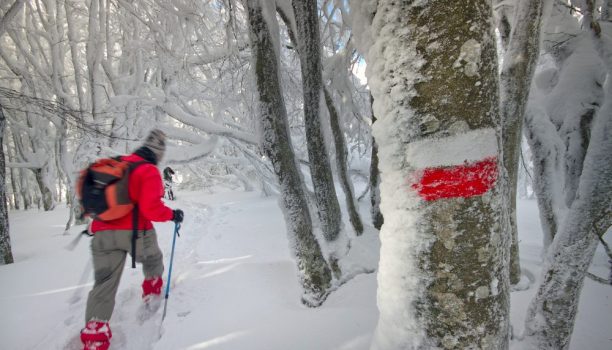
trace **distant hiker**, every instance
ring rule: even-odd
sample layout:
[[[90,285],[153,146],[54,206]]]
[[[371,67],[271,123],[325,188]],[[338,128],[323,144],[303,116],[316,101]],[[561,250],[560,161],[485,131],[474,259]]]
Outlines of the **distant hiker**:
[[[87,325],[81,331],[80,338],[84,345],[84,350],[105,350],[109,348],[112,335],[109,323],[115,303],[115,298],[125,262],[127,253],[133,256],[136,262],[142,263],[144,278],[142,286],[144,304],[153,309],[161,304],[162,274],[164,269],[162,253],[158,245],[156,233],[151,221],[163,222],[172,220],[177,223],[182,222],[184,215],[182,209],[173,210],[162,203],[163,189],[161,177],[156,165],[162,159],[165,149],[165,133],[154,128],[147,136],[143,145],[132,154],[120,157],[119,160],[133,163],[128,180],[129,198],[135,206],[128,215],[109,221],[94,219],[90,229],[94,235],[91,244],[95,283],[88,296],[85,319]],[[133,231],[137,234],[132,241]]]
[[[164,188],[164,198],[166,198],[170,200],[174,200],[174,196],[172,188],[173,179],[173,175],[176,173],[169,167],[167,167],[163,170]]]

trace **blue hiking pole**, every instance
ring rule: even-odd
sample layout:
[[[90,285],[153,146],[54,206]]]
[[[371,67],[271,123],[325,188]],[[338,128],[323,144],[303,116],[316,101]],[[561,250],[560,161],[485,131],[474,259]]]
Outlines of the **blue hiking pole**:
[[[167,281],[165,292],[165,299],[163,312],[161,321],[163,324],[163,321],[166,315],[166,312],[169,295],[170,287],[171,276],[173,264],[173,260],[175,248],[176,237],[179,236],[180,223],[175,223],[175,227],[172,244],[171,254],[168,272],[168,276]]]

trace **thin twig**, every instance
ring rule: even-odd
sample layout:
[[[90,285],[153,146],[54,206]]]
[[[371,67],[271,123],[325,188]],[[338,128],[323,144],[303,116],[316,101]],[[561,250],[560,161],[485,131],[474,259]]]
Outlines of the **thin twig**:
[[[62,120],[87,134],[92,134],[110,139],[129,141],[138,141],[135,139],[125,138],[111,135],[99,130],[99,129],[109,125],[98,123],[84,122],[83,117],[87,115],[92,116],[91,112],[80,110],[75,110],[60,102],[24,94],[18,91],[2,87],[0,87],[0,96],[9,100],[10,104],[3,104],[3,109],[19,112],[27,113],[40,116],[48,119],[47,114],[54,116]],[[96,116],[111,114],[107,112],[95,113]],[[25,106],[32,107],[37,107],[40,111],[35,111]]]

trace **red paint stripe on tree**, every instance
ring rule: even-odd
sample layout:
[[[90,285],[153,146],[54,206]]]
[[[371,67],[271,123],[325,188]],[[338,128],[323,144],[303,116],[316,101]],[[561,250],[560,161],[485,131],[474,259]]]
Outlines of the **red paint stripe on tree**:
[[[422,175],[419,180],[411,185],[424,200],[430,201],[445,198],[454,198],[461,197],[466,198],[481,195],[485,193],[492,188],[495,183],[498,174],[496,157],[490,157],[483,160],[462,165],[447,167],[426,168],[422,171]]]

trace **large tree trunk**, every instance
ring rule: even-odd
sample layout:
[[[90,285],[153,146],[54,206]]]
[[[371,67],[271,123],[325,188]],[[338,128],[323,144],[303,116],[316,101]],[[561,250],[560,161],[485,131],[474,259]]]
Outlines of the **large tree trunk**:
[[[6,121],[3,110],[0,104],[0,265],[10,264],[14,262],[10,241],[9,226],[7,202],[6,189],[6,179],[5,157],[3,149],[4,135],[5,133]]]
[[[486,0],[408,2],[380,0],[372,26],[374,43],[367,57],[369,82],[374,98],[374,111],[378,119],[374,126],[374,135],[379,146],[381,177],[381,207],[385,220],[381,233],[381,253],[378,280],[378,302],[380,316],[371,349],[507,349],[509,332],[509,236],[502,232],[501,179],[497,175],[501,164],[499,140],[497,135],[499,112],[497,57],[491,21],[491,2]],[[480,179],[474,188],[467,184],[476,179]]]
[[[323,86],[321,70],[319,28],[318,24],[317,5],[315,0],[293,0],[292,4],[295,16],[296,28],[296,36],[301,66],[305,124],[310,170],[319,218],[321,222],[323,234],[327,241],[334,241],[339,237],[342,221],[340,209],[337,198],[329,160],[324,138],[321,130],[320,113],[320,94]]]
[[[303,303],[309,306],[318,306],[325,300],[331,281],[331,272],[323,257],[318,243],[312,231],[312,225],[301,178],[296,163],[293,149],[288,131],[286,107],[282,96],[276,55],[269,23],[265,22],[274,18],[265,18],[261,7],[270,5],[260,0],[246,0],[248,17],[257,90],[259,97],[259,109],[263,140],[263,150],[272,163],[280,185],[283,211],[288,228],[288,236],[292,251],[296,258],[300,281],[304,290]],[[274,10],[267,9],[271,14]]]
[[[539,56],[540,26],[543,10],[543,0],[520,0],[517,6],[516,14],[503,62],[503,67],[501,72],[500,91],[502,126],[503,154],[503,164],[508,177],[508,188],[504,189],[504,194],[506,198],[509,229],[512,236],[510,263],[510,283],[517,284],[520,280],[520,263],[518,241],[518,233],[516,219],[516,207],[517,185],[519,162],[521,148],[522,128],[529,92],[536,62]]]
[[[340,125],[339,116],[337,110],[334,105],[332,97],[327,88],[324,88],[324,95],[326,104],[328,108],[330,121],[336,152],[336,163],[338,171],[338,176],[345,196],[349,218],[357,236],[361,235],[363,232],[363,225],[359,215],[358,208],[354,196],[354,190],[348,172],[347,150],[344,138],[344,134]]]

